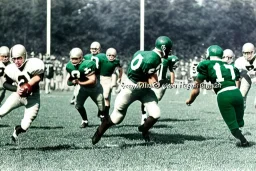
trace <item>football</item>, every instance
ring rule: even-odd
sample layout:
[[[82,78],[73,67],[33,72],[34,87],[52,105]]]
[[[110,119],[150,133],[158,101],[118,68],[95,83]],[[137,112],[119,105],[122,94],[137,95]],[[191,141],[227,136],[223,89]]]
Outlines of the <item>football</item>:
[[[20,96],[23,97],[27,97],[31,94],[32,90],[32,88],[30,84],[26,83],[22,84],[20,87],[25,90],[23,92]]]

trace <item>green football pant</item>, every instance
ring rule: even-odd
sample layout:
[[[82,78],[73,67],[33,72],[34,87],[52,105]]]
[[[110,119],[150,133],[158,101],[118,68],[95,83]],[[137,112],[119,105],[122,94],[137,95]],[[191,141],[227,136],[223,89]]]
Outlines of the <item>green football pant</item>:
[[[244,126],[244,122],[243,118],[244,114],[244,104],[242,95],[239,89],[234,89],[236,90],[230,90],[222,92],[217,95],[217,100],[219,109],[222,116],[225,122],[231,131],[235,129],[239,129],[239,127],[243,127]]]

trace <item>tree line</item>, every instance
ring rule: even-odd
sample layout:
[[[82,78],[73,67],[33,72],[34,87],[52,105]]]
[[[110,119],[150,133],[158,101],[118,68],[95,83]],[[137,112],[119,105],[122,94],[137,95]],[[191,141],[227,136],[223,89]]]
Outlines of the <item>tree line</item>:
[[[196,0],[163,0],[159,1],[151,0],[145,0],[145,50],[151,50],[154,46],[154,42],[157,37],[163,35],[169,36],[174,41],[173,53],[181,58],[189,58],[202,55],[208,46],[216,43],[225,49],[229,48],[236,52],[237,56],[241,55],[241,48],[244,43],[249,42],[255,43],[256,32],[254,28],[256,24],[256,20],[254,7],[256,3],[252,1],[228,0],[219,0],[203,1],[203,5],[199,5]],[[89,46],[94,41],[100,42],[102,47],[102,51],[105,52],[107,48],[112,47],[116,48],[120,57],[130,59],[135,52],[140,49],[140,0],[82,0],[74,1],[66,0],[56,1],[52,0],[51,17],[51,54],[58,56],[68,56],[70,50],[74,47],[80,47],[85,53],[89,53]],[[36,53],[46,54],[46,1],[36,0],[0,0],[1,11],[0,16],[0,46],[5,45],[10,47],[18,43],[23,44],[29,52],[33,51]]]

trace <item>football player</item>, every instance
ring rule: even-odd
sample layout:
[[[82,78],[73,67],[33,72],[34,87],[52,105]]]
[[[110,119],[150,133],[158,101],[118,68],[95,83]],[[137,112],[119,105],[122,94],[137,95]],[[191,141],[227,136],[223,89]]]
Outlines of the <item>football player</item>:
[[[19,134],[27,131],[33,121],[36,117],[38,113],[40,106],[40,95],[39,82],[43,79],[44,69],[44,62],[37,58],[33,58],[27,59],[27,52],[24,46],[19,43],[11,48],[10,52],[10,56],[13,63],[6,66],[5,70],[5,74],[6,80],[3,85],[5,89],[13,91],[3,104],[0,109],[0,117],[3,117],[14,109],[21,106],[25,106],[24,116],[21,121],[21,125],[17,125],[14,129],[13,136],[12,134],[12,139],[15,143]],[[28,89],[24,89],[22,86],[25,84],[27,85]],[[25,95],[27,96],[22,95],[27,92],[32,92]]]
[[[96,67],[95,74],[98,81],[100,82],[100,74],[103,61],[108,57],[105,56],[107,55],[103,53],[99,53],[101,52],[101,47],[100,43],[95,41],[96,42],[92,42],[92,44],[90,46],[90,52],[91,52],[90,54],[86,54],[84,57],[85,60],[91,60],[95,62],[96,63]],[[104,117],[104,115],[100,114],[103,112],[99,111],[98,110],[98,115],[101,119],[102,121]]]
[[[95,62],[96,64],[96,69],[95,73],[98,80],[100,81],[100,66],[102,62],[102,61],[105,57],[105,54],[102,53],[100,54],[101,47],[100,43],[95,41],[96,42],[92,42],[90,46],[90,52],[91,52],[90,54],[86,54],[84,57],[85,60],[91,60]],[[72,98],[70,102],[70,104],[75,104],[77,97],[78,91],[79,93],[79,87],[80,89],[79,85],[76,85],[74,89],[73,97]],[[101,116],[102,118],[104,117],[102,116]],[[98,55],[99,53],[100,55]]]
[[[88,125],[88,120],[86,111],[84,107],[84,103],[89,96],[94,101],[98,108],[99,114],[105,116],[104,111],[104,107],[103,89],[99,81],[97,80],[95,72],[96,70],[96,65],[94,61],[88,60],[83,60],[83,53],[81,49],[79,48],[73,48],[70,52],[70,62],[66,65],[66,69],[68,73],[67,83],[69,86],[78,85],[80,86],[76,101],[75,107],[78,111],[80,114],[82,118],[82,122],[80,128],[86,128]]]
[[[160,68],[157,72],[158,81],[163,85],[164,84],[166,85],[159,87],[161,88],[152,88],[152,89],[155,93],[157,97],[158,101],[160,101],[164,95],[167,87],[169,83],[169,85],[173,85],[175,80],[175,75],[174,71],[178,66],[179,60],[177,56],[173,55],[170,56],[169,55],[167,59],[163,58],[162,57],[162,62],[160,66]],[[141,125],[143,124],[147,117],[147,114],[145,110],[144,109],[144,105],[142,104],[141,108],[142,112]],[[170,74],[170,81],[167,77],[167,72],[169,68]]]
[[[223,53],[223,58],[222,56],[223,61],[229,64],[233,64],[234,63],[235,55],[231,49],[225,49]]]
[[[101,138],[106,130],[113,125],[120,124],[123,120],[126,114],[128,108],[134,101],[138,100],[145,105],[146,109],[148,112],[149,116],[144,123],[138,127],[139,131],[142,132],[142,135],[145,141],[149,141],[149,130],[156,123],[160,116],[160,109],[157,103],[158,101],[156,96],[152,89],[148,88],[148,86],[159,85],[156,74],[157,70],[159,70],[162,58],[167,58],[169,53],[172,48],[172,42],[170,38],[166,36],[161,36],[156,39],[155,48],[151,51],[139,51],[135,53],[129,66],[127,74],[128,78],[127,78],[123,87],[120,92],[117,96],[115,100],[114,110],[111,115],[106,117],[101,124],[97,129],[92,139],[92,144],[96,144]]]
[[[210,60],[207,60],[200,62],[197,68],[198,74],[196,79],[194,83],[194,86],[191,92],[190,97],[186,102],[187,105],[191,105],[199,94],[200,92],[200,84],[205,80],[209,81],[213,84],[213,88],[217,96],[217,101],[220,112],[224,120],[232,134],[236,138],[240,141],[242,147],[248,147],[249,143],[244,136],[239,128],[244,126],[244,122],[243,118],[244,114],[243,99],[242,95],[237,86],[237,82],[239,79],[239,73],[238,69],[233,66],[222,61],[223,51],[221,47],[217,45],[212,45],[207,49],[207,53],[206,57]]]
[[[5,95],[6,89],[4,89],[3,84],[5,82],[4,71],[5,67],[9,64],[10,64],[9,55],[9,48],[7,46],[4,46],[0,47],[0,92],[1,90],[0,99],[0,105],[5,97]]]
[[[124,60],[123,59],[121,64],[122,68],[122,73],[121,80],[117,80],[116,84],[117,83],[116,91],[115,89],[115,94],[117,94],[121,91],[122,87],[122,85],[125,81],[127,77],[127,73],[126,75],[128,68],[128,61]],[[119,72],[118,76],[120,74]],[[117,69],[116,71],[118,71]]]
[[[198,73],[196,69],[199,63],[197,56],[195,56],[190,65],[190,79],[189,77],[190,80],[194,81]]]
[[[90,52],[91,52],[90,54],[86,54],[84,57],[85,60],[91,60],[95,62],[96,64],[96,73],[95,73],[97,77],[98,80],[100,80],[100,72],[102,64],[102,63],[106,58],[106,54],[102,53],[100,53],[101,49],[101,46],[99,42],[93,42],[90,47]]]
[[[51,92],[51,90],[54,86],[54,64],[50,57],[50,55],[46,55],[45,66],[45,92],[46,94],[50,94]]]
[[[244,110],[246,107],[246,103],[247,95],[251,87],[252,81],[256,76],[256,63],[255,56],[254,51],[255,53],[255,48],[253,44],[251,43],[245,43],[242,48],[242,50],[243,56],[236,59],[234,64],[237,69],[239,70],[241,79],[240,80],[240,90],[244,99]]]
[[[120,72],[118,80],[119,79],[120,81],[122,74],[121,67],[119,59],[115,58],[117,57],[117,54],[116,49],[112,48],[108,48],[110,49],[107,49],[106,53],[107,59],[106,57],[104,61],[103,59],[102,65],[100,69],[100,82],[103,88],[103,93],[105,101],[105,106],[106,114],[108,115],[109,113],[111,96],[112,88],[116,81],[116,78],[111,75],[115,75],[114,73],[117,68]]]

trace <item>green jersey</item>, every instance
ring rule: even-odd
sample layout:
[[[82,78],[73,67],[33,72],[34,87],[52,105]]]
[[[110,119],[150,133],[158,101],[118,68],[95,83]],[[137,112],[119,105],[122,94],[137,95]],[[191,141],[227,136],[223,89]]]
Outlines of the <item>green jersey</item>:
[[[161,62],[161,57],[154,51],[139,51],[135,53],[130,64],[128,68],[127,75],[130,80],[135,83],[140,82],[147,82],[150,75],[154,73],[158,70],[159,70]]]
[[[177,67],[177,65],[179,61],[178,57],[177,57],[173,55],[170,56],[169,55],[167,59],[162,58],[162,63],[160,68],[157,72],[159,82],[161,80],[167,79],[166,73],[167,75],[167,72],[168,68],[170,72],[173,72]]]
[[[70,60],[66,66],[66,69],[67,71],[70,75],[70,81],[75,80],[73,79],[78,79],[80,81],[86,81],[87,79],[86,75],[87,76],[88,76],[94,73],[95,73],[96,67],[96,66],[95,62],[94,62],[90,60],[83,60],[80,64],[76,65],[73,65]]]
[[[96,64],[96,69],[95,73],[98,77],[100,74],[100,70],[104,59],[107,58],[105,54],[104,53],[100,53],[94,56],[91,54],[86,54],[84,57],[85,60],[91,60],[95,62]]]
[[[213,88],[215,92],[216,93],[223,88],[231,86],[236,86],[235,81],[239,79],[240,75],[238,70],[234,65],[228,64],[220,60],[221,61],[215,60],[206,60],[201,62],[200,62],[197,68],[198,73],[197,78],[202,81],[204,80],[209,81],[216,86],[213,87]]]
[[[120,63],[119,59],[116,58],[115,60],[111,61],[110,62],[106,56],[105,58],[102,62],[102,64],[100,70],[100,75],[105,76],[111,76],[115,70],[116,67],[120,67]]]

